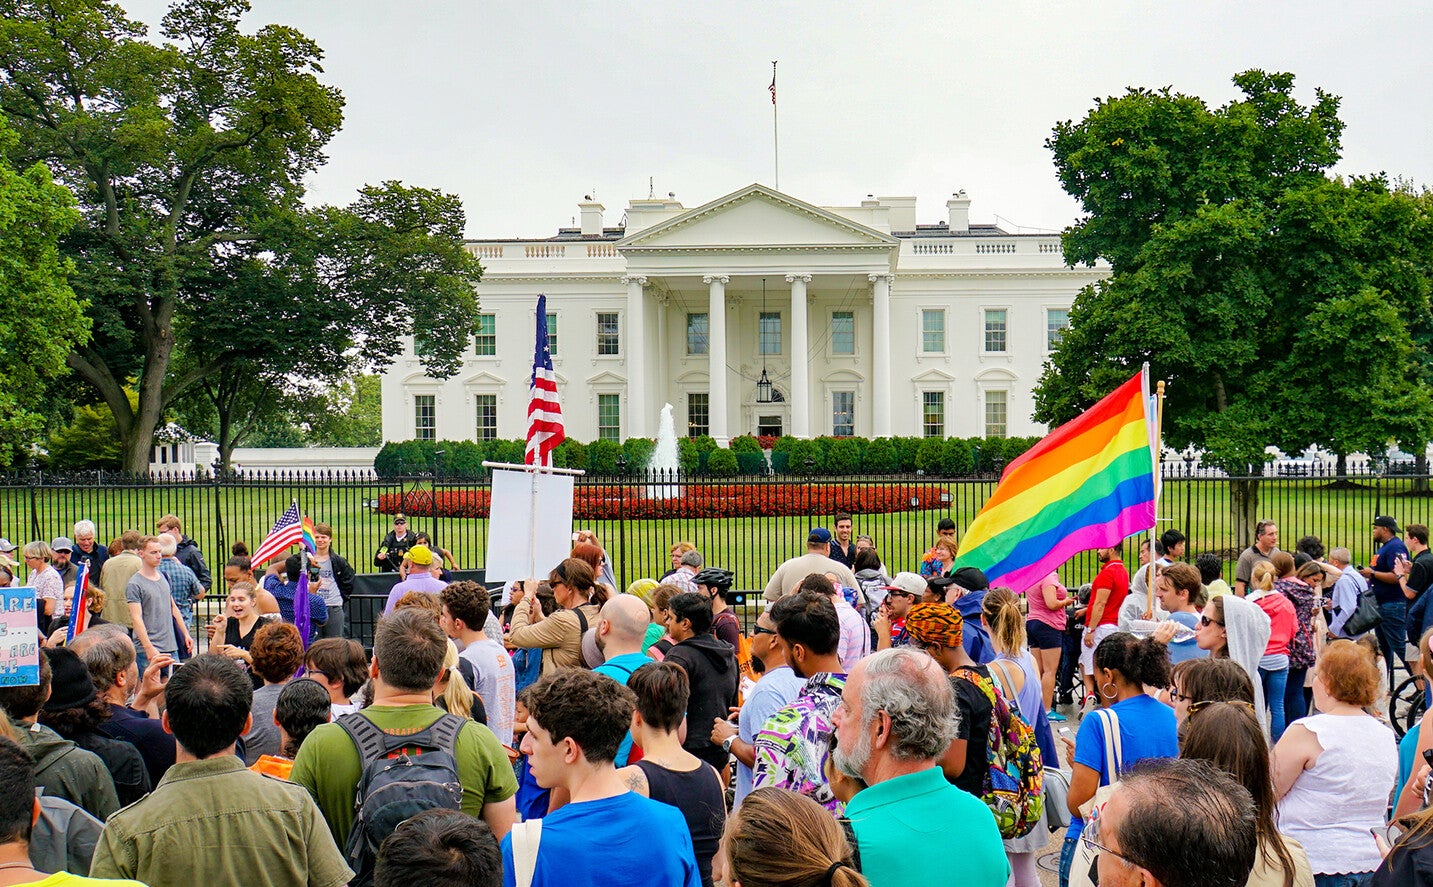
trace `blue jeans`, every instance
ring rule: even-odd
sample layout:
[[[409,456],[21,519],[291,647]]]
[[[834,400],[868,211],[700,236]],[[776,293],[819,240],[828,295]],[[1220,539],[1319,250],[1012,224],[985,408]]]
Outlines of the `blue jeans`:
[[[1070,870],[1079,841],[1079,835],[1072,837],[1067,833],[1060,852],[1058,877],[1060,887],[1069,887]]]
[[[1275,671],[1267,670],[1261,667],[1257,670],[1260,676],[1265,703],[1270,715],[1270,730],[1273,741],[1277,742],[1284,731],[1286,724],[1285,720],[1284,699],[1289,672],[1287,668]]]
[[[1406,647],[1406,633],[1407,601],[1392,601],[1378,604],[1382,620],[1375,629],[1384,658],[1389,680],[1389,686],[1393,687],[1393,670],[1395,661],[1403,661]]]
[[[1284,713],[1286,725],[1291,724],[1307,715],[1307,707],[1305,697],[1305,680],[1307,671],[1306,667],[1290,668],[1287,673],[1287,682],[1284,697]]]
[[[1373,872],[1352,874],[1314,874],[1314,880],[1316,887],[1365,887],[1372,881]]]

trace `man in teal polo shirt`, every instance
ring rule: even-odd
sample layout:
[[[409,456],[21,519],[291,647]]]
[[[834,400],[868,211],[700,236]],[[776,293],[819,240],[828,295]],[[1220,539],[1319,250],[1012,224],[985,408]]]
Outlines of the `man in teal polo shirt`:
[[[832,759],[841,771],[869,785],[846,804],[846,815],[853,825],[862,871],[873,887],[902,887],[928,880],[932,873],[930,857],[913,849],[940,846],[955,850],[942,865],[944,878],[967,887],[1004,887],[1011,873],[995,818],[979,799],[948,783],[937,763],[956,735],[957,709],[945,673],[929,654],[910,648],[885,649],[859,662],[849,675],[833,717],[838,743]]]

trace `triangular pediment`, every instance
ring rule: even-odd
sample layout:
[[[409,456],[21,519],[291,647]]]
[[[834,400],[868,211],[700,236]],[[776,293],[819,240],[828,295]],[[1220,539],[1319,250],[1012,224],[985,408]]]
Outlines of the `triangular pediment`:
[[[912,383],[947,383],[955,381],[955,376],[936,368],[931,368],[922,373],[911,378]]]
[[[898,240],[890,235],[852,221],[759,184],[753,184],[653,227],[633,234],[615,244],[619,250],[647,250],[725,247],[765,248],[782,247],[856,247],[889,249],[898,245]]]
[[[622,385],[626,384],[627,380],[624,376],[608,371],[604,371],[586,379],[585,384],[589,386],[600,385]]]
[[[507,380],[495,374],[486,371],[482,371],[475,374],[464,380],[462,384],[466,387],[501,387],[506,386]]]

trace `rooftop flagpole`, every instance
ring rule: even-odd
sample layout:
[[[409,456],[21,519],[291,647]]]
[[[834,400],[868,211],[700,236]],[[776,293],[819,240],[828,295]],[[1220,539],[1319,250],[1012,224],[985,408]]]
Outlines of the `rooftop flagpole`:
[[[779,191],[779,144],[778,131],[776,72],[777,60],[772,62],[773,68],[773,77],[769,89],[773,106],[773,149],[774,171],[774,188]]]

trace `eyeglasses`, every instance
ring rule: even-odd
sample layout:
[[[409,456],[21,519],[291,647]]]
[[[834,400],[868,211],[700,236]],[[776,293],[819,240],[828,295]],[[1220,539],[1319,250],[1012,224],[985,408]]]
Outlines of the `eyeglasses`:
[[[1177,702],[1193,702],[1193,697],[1171,690],[1170,695],[1170,700]]]
[[[1201,615],[1200,620],[1200,627],[1207,627],[1212,624],[1223,627],[1224,623],[1213,620],[1205,615]]]
[[[763,627],[758,625],[753,628],[752,634],[753,636],[764,634],[777,635],[777,631]]]
[[[1138,864],[1126,856],[1105,846],[1098,841],[1101,836],[1101,818],[1097,817],[1090,820],[1082,832],[1079,840],[1090,849],[1100,853],[1106,853],[1118,858],[1130,865],[1138,867]],[[1092,866],[1090,872],[1091,882],[1098,887],[1099,882],[1097,864]]]
[[[914,594],[906,591],[889,591],[886,597],[897,597],[914,598]]]

